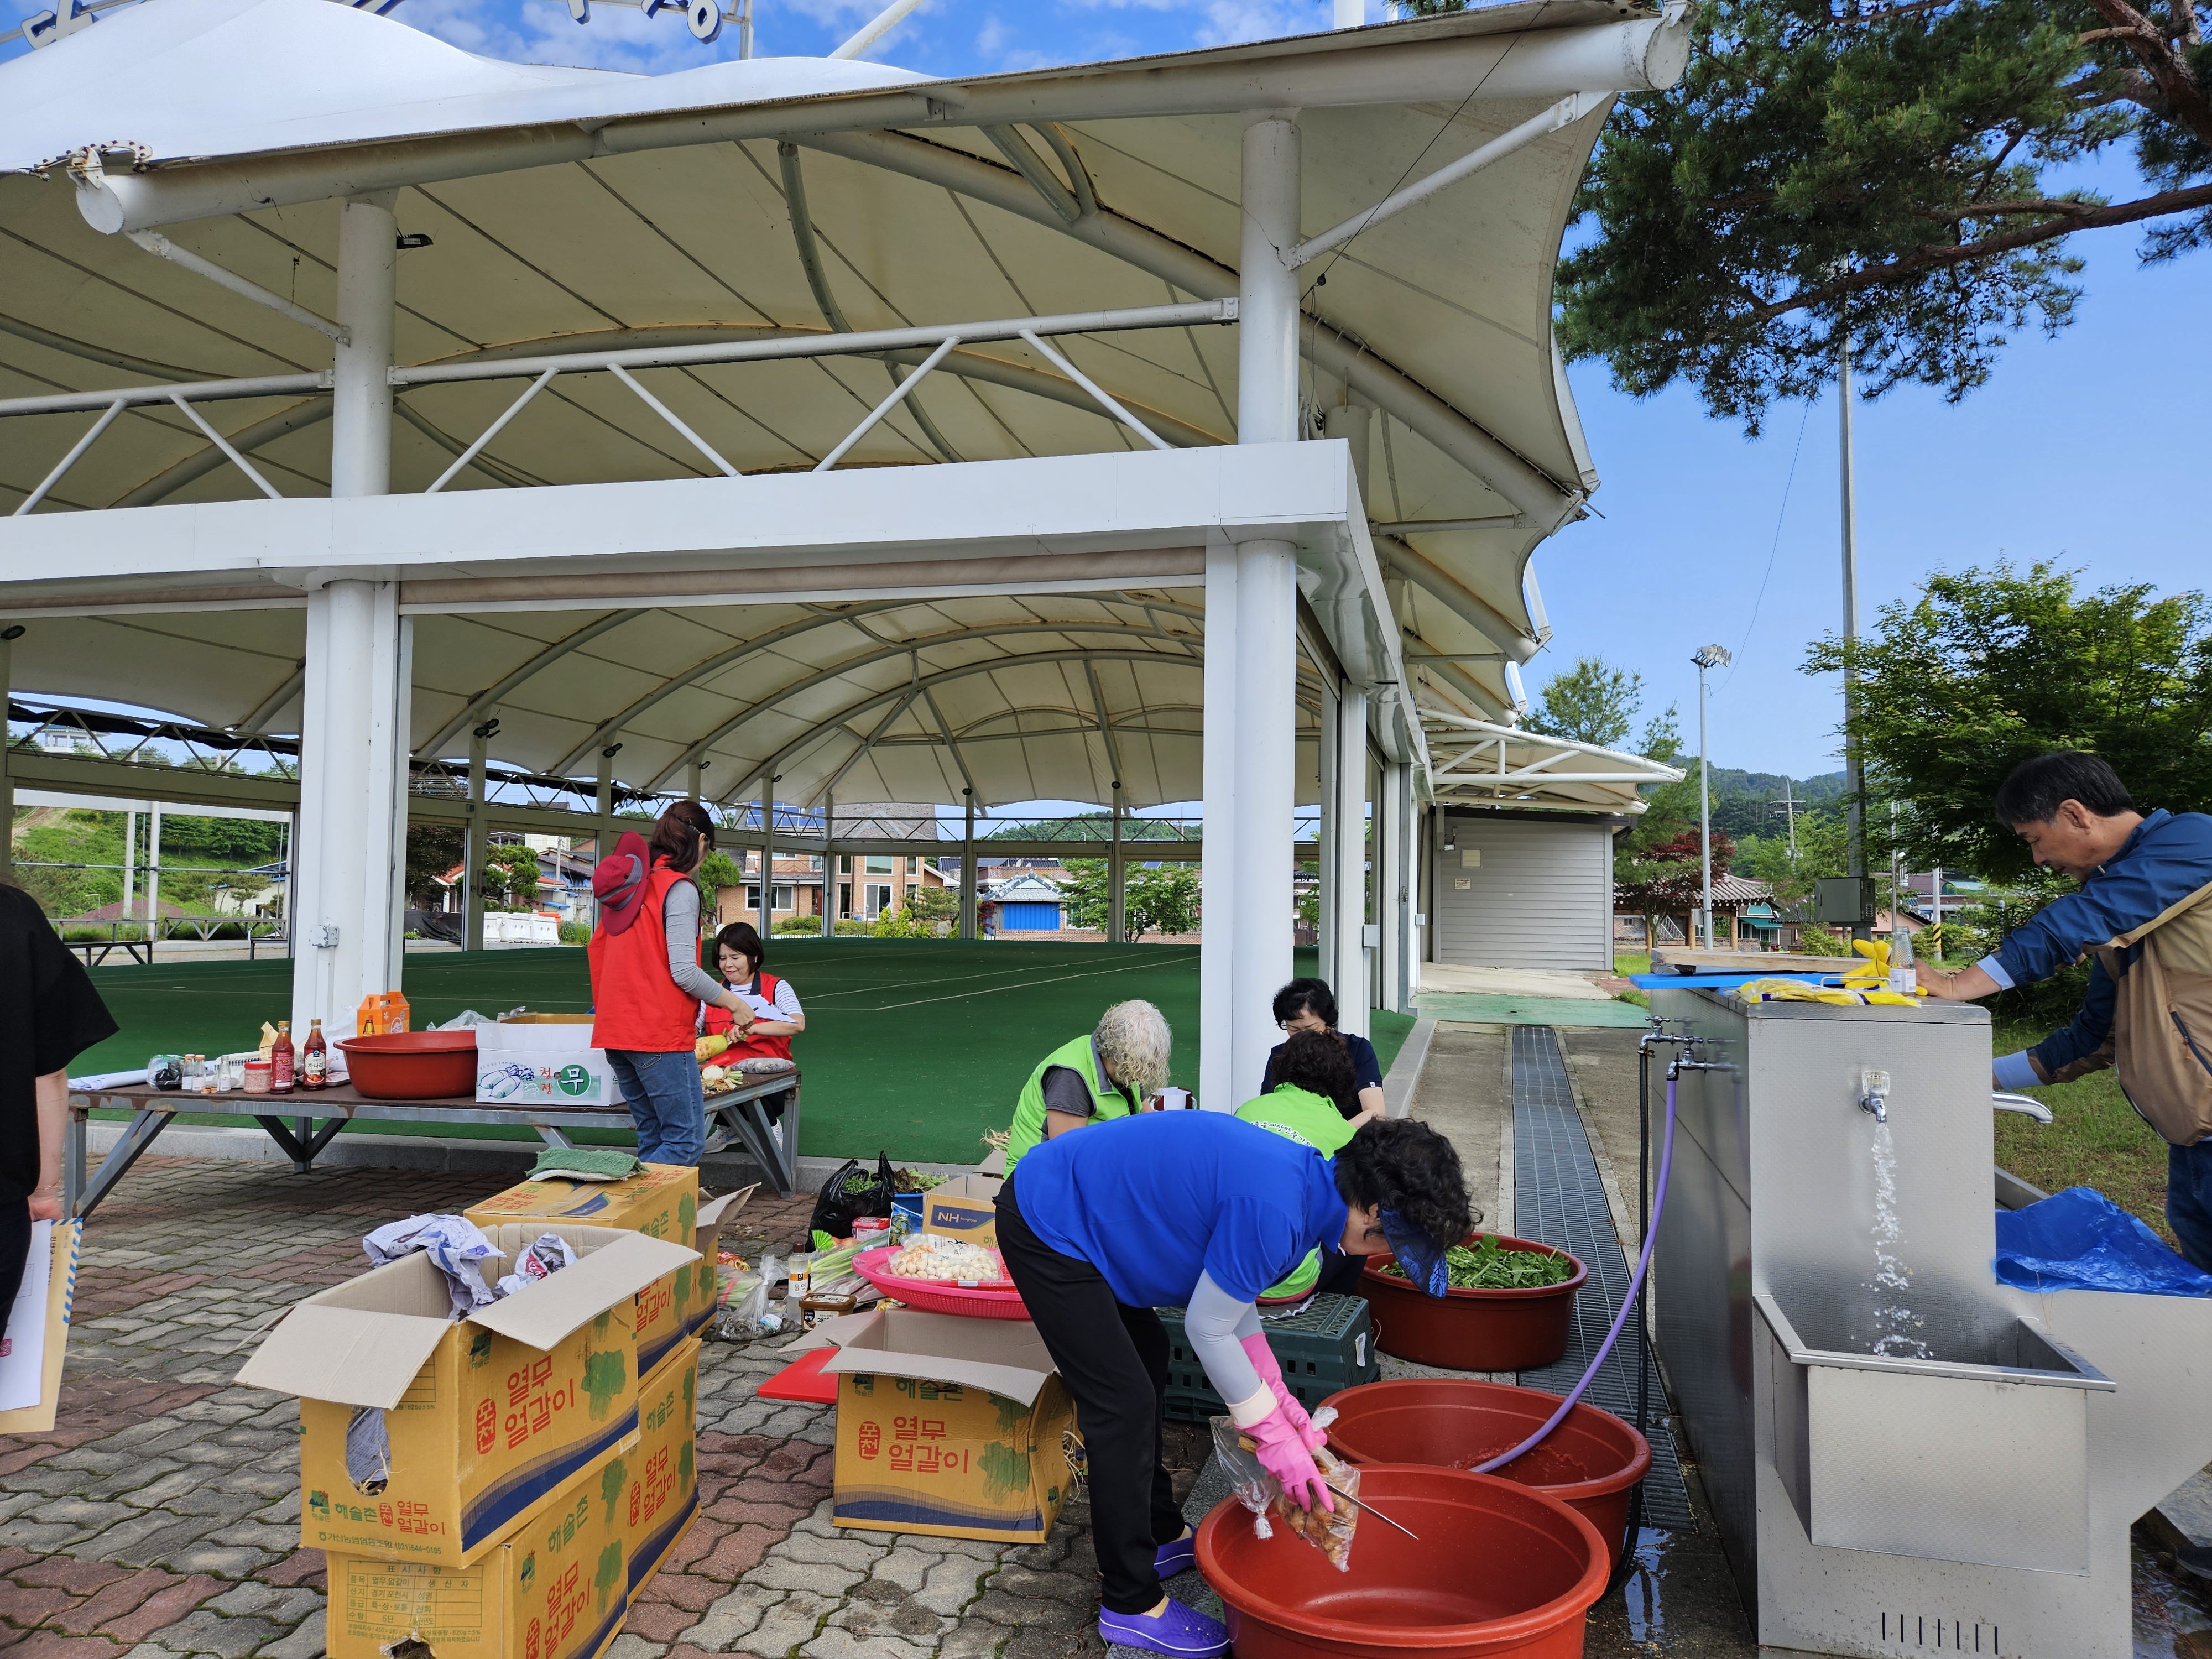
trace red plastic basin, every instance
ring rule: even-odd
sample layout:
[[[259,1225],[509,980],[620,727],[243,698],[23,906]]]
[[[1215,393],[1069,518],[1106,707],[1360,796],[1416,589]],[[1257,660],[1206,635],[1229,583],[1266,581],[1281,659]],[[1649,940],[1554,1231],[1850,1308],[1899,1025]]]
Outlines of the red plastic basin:
[[[1540,1243],[1499,1234],[1497,1240],[1503,1249],[1567,1256],[1575,1267],[1569,1278],[1554,1285],[1522,1289],[1451,1289],[1443,1299],[1431,1297],[1406,1280],[1380,1272],[1395,1260],[1389,1252],[1368,1256],[1359,1292],[1368,1299],[1376,1327],[1376,1345],[1381,1351],[1420,1364],[1461,1370],[1511,1371],[1540,1368],[1561,1358],[1569,1340],[1574,1297],[1587,1279],[1587,1267],[1577,1258]],[[1461,1243],[1472,1249],[1480,1236],[1470,1233]]]
[[[386,1100],[426,1100],[475,1096],[477,1073],[477,1042],[474,1030],[357,1036],[342,1040],[336,1045],[345,1052],[351,1085],[363,1097]]]
[[[1560,1405],[1561,1396],[1543,1391],[1471,1379],[1407,1379],[1374,1382],[1341,1391],[1322,1402],[1340,1413],[1328,1431],[1332,1449],[1352,1463],[1422,1463],[1469,1469],[1517,1445],[1542,1425]],[[1617,1566],[1626,1540],[1629,1493],[1650,1467],[1650,1443],[1632,1425],[1601,1409],[1578,1402],[1553,1431],[1534,1449],[1495,1472],[1499,1477],[1547,1492],[1586,1516],[1607,1543],[1609,1571]]]
[[[1316,1549],[1279,1524],[1268,1540],[1255,1537],[1251,1514],[1233,1498],[1223,1500],[1200,1523],[1195,1541],[1200,1571],[1221,1598],[1237,1659],[1385,1659],[1411,1652],[1435,1659],[1577,1659],[1583,1653],[1585,1613],[1602,1595],[1610,1571],[1603,1541],[1585,1517],[1543,1492],[1498,1479],[1420,1465],[1376,1464],[1362,1468],[1361,1496],[1419,1536],[1416,1543],[1369,1516],[1360,1517],[1345,1573],[1334,1571]]]

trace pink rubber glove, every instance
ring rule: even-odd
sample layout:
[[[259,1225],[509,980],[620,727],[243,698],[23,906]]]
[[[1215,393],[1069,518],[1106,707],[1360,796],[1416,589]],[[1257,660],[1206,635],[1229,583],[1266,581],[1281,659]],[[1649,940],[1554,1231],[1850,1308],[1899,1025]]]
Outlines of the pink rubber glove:
[[[1267,1385],[1277,1401],[1279,1410],[1297,1432],[1303,1444],[1310,1453],[1327,1444],[1326,1432],[1313,1426],[1306,1412],[1288,1389],[1263,1333],[1256,1333],[1243,1340],[1241,1344],[1261,1380]]]
[[[1334,1513],[1334,1499],[1299,1432],[1279,1410],[1243,1431],[1255,1440],[1257,1461],[1279,1484],[1285,1495],[1301,1508]]]

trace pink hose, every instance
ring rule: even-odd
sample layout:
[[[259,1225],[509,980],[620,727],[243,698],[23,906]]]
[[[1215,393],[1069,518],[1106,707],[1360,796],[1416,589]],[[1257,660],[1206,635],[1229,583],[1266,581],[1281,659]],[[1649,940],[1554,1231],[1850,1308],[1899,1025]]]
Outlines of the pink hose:
[[[1667,1194],[1676,1122],[1676,1074],[1670,1066],[1667,1080],[1666,1124],[1650,1216],[1643,1247],[1619,1313],[1585,1372],[1551,1417],[1529,1437],[1504,1453],[1476,1467],[1474,1473],[1492,1473],[1518,1458],[1541,1443],[1575,1407],[1609,1353],[1637,1304],[1638,1293],[1647,1273]]]

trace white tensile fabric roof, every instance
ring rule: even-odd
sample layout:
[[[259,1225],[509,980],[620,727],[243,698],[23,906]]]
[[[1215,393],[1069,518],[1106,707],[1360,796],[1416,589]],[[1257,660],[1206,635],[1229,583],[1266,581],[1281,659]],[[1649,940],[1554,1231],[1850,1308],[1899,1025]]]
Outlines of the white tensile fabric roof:
[[[653,77],[495,63],[327,0],[149,0],[0,68],[0,397],[325,369],[324,337],[88,222],[161,223],[169,240],[327,318],[335,311],[336,191],[310,173],[362,189],[398,154],[457,154],[446,173],[398,188],[400,229],[431,243],[401,255],[397,361],[407,364],[1151,306],[1236,293],[1240,114],[1130,112],[1169,88],[1311,76],[1355,87],[1369,64],[1407,64],[1463,94],[1305,107],[1304,224],[1313,234],[1543,110],[1556,92],[1508,95],[1547,42],[1657,14],[1648,8],[1565,0],[1166,58],[939,83],[869,63],[757,58]],[[495,760],[588,777],[608,741],[623,782],[672,787],[678,759],[710,732],[710,796],[783,755],[777,797],[934,800],[1107,799],[1117,775],[1133,807],[1198,796],[1203,596],[1195,586],[1139,592],[600,611],[496,609],[416,618],[412,740],[424,759],[461,753],[473,720],[496,712]],[[1367,505],[1420,702],[1483,720],[1508,706],[1504,665],[1531,656],[1547,635],[1527,565],[1596,483],[1551,341],[1551,272],[1574,192],[1605,106],[1352,241],[1308,292],[1304,389],[1316,415],[1353,391],[1374,405]],[[293,730],[305,624],[297,592],[248,607],[33,615],[13,653],[18,690],[125,701],[215,725]],[[964,347],[842,463],[883,467],[1094,452],[1137,442],[1043,357],[999,343]],[[647,370],[639,378],[744,472],[810,469],[892,386],[885,362],[850,356]],[[449,487],[458,489],[710,476],[708,465],[610,375],[556,380]],[[1232,442],[1238,352],[1231,327],[1062,337],[1061,350],[1173,444]],[[70,471],[40,513],[252,497],[255,490],[178,410],[131,410]],[[199,405],[287,496],[327,491],[329,398],[292,395]],[[398,397],[392,489],[421,491],[522,389],[503,380],[418,387]],[[0,512],[22,498],[87,429],[87,416],[13,418],[0,441]],[[1051,175],[1035,188],[984,130],[953,124],[972,106]],[[798,180],[821,253],[811,282],[787,193]]]

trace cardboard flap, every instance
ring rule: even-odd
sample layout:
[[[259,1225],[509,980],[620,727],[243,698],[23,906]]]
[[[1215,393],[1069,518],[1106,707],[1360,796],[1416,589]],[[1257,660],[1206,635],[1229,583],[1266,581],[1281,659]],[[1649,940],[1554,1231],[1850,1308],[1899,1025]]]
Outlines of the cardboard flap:
[[[818,1320],[812,1329],[783,1347],[780,1352],[796,1354],[826,1347],[842,1347],[866,1328],[874,1310],[869,1310]]]
[[[866,1322],[823,1366],[823,1372],[887,1375],[978,1388],[1026,1405],[1034,1405],[1046,1381],[1056,1373],[1054,1364],[1033,1325],[1027,1322],[982,1320],[902,1310],[878,1310],[852,1317]]]
[[[370,1310],[311,1300],[297,1305],[258,1347],[234,1379],[240,1384],[335,1403],[388,1410],[396,1406],[452,1326],[447,1319]]]
[[[1006,1152],[1002,1148],[994,1151],[975,1167],[978,1174],[1004,1177],[1006,1171]]]
[[[471,1314],[466,1321],[544,1352],[599,1314],[670,1273],[700,1258],[696,1249],[625,1231],[611,1242],[599,1245],[562,1272]],[[539,1227],[535,1231],[569,1232],[561,1227]]]
[[[757,1182],[700,1205],[696,1214],[696,1226],[701,1230],[718,1225],[726,1215],[733,1213],[743,1206],[757,1188]]]

